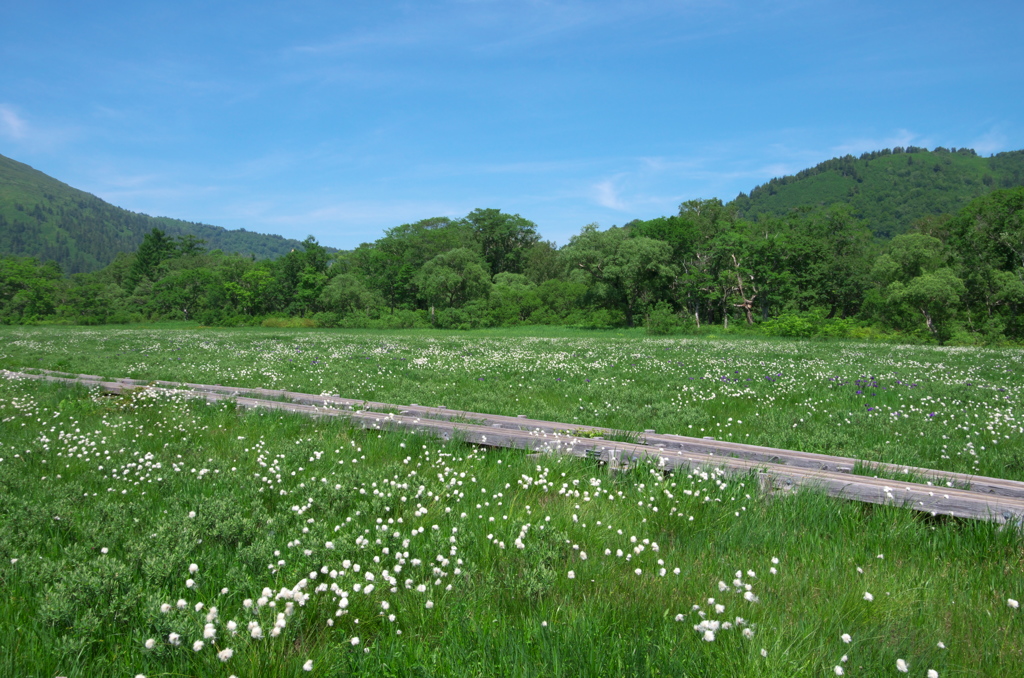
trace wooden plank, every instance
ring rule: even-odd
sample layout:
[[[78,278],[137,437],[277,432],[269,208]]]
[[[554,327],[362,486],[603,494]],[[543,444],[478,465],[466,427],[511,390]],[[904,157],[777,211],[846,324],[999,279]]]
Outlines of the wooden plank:
[[[712,456],[701,450],[665,448],[646,444],[617,442],[595,438],[563,435],[556,430],[496,428],[488,424],[455,422],[403,414],[388,414],[230,395],[212,390],[184,389],[187,395],[213,402],[232,400],[241,408],[259,408],[303,414],[308,416],[342,418],[366,429],[414,431],[447,439],[457,436],[472,444],[601,459],[612,466],[650,461],[667,470],[697,469],[709,466],[740,474],[756,473],[768,475],[772,488],[812,488],[835,497],[871,503],[896,505],[933,514],[1020,524],[1024,516],[1024,499],[957,488],[941,488],[930,485],[867,477],[818,468],[809,468],[723,455]],[[111,382],[5,372],[8,378],[29,378],[68,383],[83,383],[116,392],[140,387],[125,380]]]
[[[1024,498],[1024,483],[1003,479],[845,457],[758,446],[746,444],[646,431],[638,437],[647,444],[670,450],[679,450],[704,454],[709,457],[732,456],[749,460],[818,470],[851,473],[856,467],[882,474],[916,476],[938,487],[959,487],[1001,496]],[[610,436],[617,433],[607,428],[584,425],[573,425],[526,418],[453,410],[444,407],[404,406],[373,401],[307,394],[275,389],[245,388],[177,382],[116,379],[118,383],[143,385],[150,383],[168,387],[181,387],[237,395],[252,395],[268,398],[287,398],[293,402],[344,409],[379,411],[392,410],[408,415],[448,420],[472,421],[522,430],[542,431],[554,435],[565,435]],[[99,380],[95,375],[72,375],[80,379]],[[67,374],[42,371],[53,375]]]

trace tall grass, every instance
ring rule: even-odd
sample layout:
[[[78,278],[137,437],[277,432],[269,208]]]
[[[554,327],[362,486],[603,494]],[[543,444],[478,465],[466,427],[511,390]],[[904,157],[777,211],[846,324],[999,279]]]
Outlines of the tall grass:
[[[589,461],[483,449],[411,435],[353,430],[342,422],[306,419],[277,413],[236,412],[230,404],[206,405],[158,389],[121,396],[28,381],[3,381],[0,392],[0,676],[280,676],[405,675],[428,676],[780,676],[813,675],[897,675],[897,659],[909,663],[911,675],[1013,675],[1023,660],[1020,611],[1007,602],[1024,598],[1021,535],[986,523],[933,519],[900,509],[841,502],[811,492],[765,497],[754,479],[723,477],[713,470],[669,475],[648,466],[613,475]],[[254,639],[248,623],[257,622],[264,638]],[[279,613],[286,623],[272,636]]]
[[[690,435],[1024,480],[1024,424],[1019,413],[1024,351],[1016,349],[948,348],[768,339],[652,338],[625,331],[600,332],[535,328],[463,333],[430,331],[307,330],[280,328],[142,330],[111,328],[0,328],[0,367],[39,367],[105,375],[279,388],[404,404],[414,403],[602,426],[625,431],[649,430]]]

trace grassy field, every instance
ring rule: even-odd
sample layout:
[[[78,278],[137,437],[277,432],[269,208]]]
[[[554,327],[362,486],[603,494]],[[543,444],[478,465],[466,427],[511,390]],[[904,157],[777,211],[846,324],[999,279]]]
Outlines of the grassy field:
[[[944,348],[754,339],[649,338],[637,333],[566,332],[555,328],[521,328],[518,334],[494,331],[470,333],[244,329],[163,330],[56,328],[0,328],[0,368],[39,367],[108,376],[278,388],[405,404],[416,403],[631,430],[649,429],[792,449],[837,454],[1024,480],[1024,421],[1018,411],[1024,370],[1024,351],[1011,349]],[[538,329],[548,336],[525,334]]]
[[[1024,542],[1018,532],[984,523],[938,520],[900,509],[840,502],[808,492],[786,497],[762,496],[753,479],[721,476],[713,470],[669,476],[644,466],[614,476],[585,460],[541,458],[400,434],[356,431],[343,424],[201,404],[161,390],[119,396],[27,381],[0,381],[0,657],[3,676],[492,676],[767,676],[900,676],[899,661],[917,676],[1014,675],[1024,663],[1024,623],[1011,600],[1024,600]],[[662,339],[594,333],[470,334],[257,330],[0,328],[0,365],[298,390],[514,414],[633,430],[645,428],[1019,478],[1023,476],[1020,420],[1016,419],[1022,352],[752,340]]]

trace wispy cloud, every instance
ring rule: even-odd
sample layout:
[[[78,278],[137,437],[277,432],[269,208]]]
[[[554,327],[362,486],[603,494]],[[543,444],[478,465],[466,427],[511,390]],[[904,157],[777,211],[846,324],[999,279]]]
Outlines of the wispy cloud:
[[[221,206],[213,216],[217,224],[232,228],[253,224],[261,230],[285,234],[289,237],[300,237],[298,233],[314,233],[323,243],[353,247],[359,242],[377,240],[387,228],[435,216],[461,217],[471,211],[472,207],[434,200],[411,200],[359,199],[326,201],[290,195],[286,196],[270,196],[260,200],[239,200]]]
[[[1006,135],[998,128],[993,128],[973,141],[970,146],[972,148],[980,154],[986,155],[1003,151],[1008,150],[1009,141]]]
[[[386,229],[405,223],[411,223],[426,218],[440,216],[459,218],[471,211],[471,207],[435,201],[347,200],[308,206],[310,201],[294,200],[294,196],[289,196],[288,201],[274,199],[229,205],[217,219],[216,223],[231,228],[253,224],[262,231],[284,234],[288,237],[300,238],[311,233],[322,243],[331,246],[354,247],[361,242],[371,242],[381,237]]]
[[[618,210],[626,210],[628,207],[621,197],[613,179],[608,179],[597,183],[593,185],[592,190],[593,199],[597,204],[607,208]]]
[[[402,27],[392,26],[385,30],[365,30],[342,35],[325,41],[294,45],[289,47],[284,50],[286,54],[290,53],[320,56],[330,56],[350,53],[368,49],[415,45],[430,37],[431,33],[412,26]]]
[[[28,123],[17,113],[13,107],[7,104],[0,104],[0,134],[10,139],[17,140],[22,140],[28,135]]]
[[[390,12],[379,25],[351,30],[326,39],[303,42],[286,48],[283,54],[330,57],[395,48],[443,48],[494,56],[544,44],[561,44],[568,34],[577,34],[661,17],[685,15],[691,17],[724,6],[717,0],[658,0],[639,4],[628,0],[595,3],[587,0],[465,1],[412,4],[397,16]],[[705,34],[703,23],[676,30],[671,36],[674,41]]]
[[[25,151],[33,151],[50,152],[77,134],[75,128],[57,126],[46,124],[40,124],[28,116],[16,106],[8,103],[0,103],[0,139],[6,139]]]
[[[855,154],[900,146],[917,145],[928,147],[931,142],[930,139],[922,137],[918,134],[905,129],[899,129],[884,137],[863,137],[846,141],[834,147],[830,150],[838,155]]]

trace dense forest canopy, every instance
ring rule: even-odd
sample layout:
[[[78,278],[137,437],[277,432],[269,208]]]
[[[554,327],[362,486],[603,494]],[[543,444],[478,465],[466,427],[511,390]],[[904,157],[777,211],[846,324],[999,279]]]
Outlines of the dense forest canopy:
[[[589,327],[646,326],[653,334],[712,326],[798,336],[893,337],[934,342],[981,343],[1024,340],[1024,187],[999,188],[1012,182],[1021,153],[1002,154],[1000,175],[980,182],[958,198],[930,185],[932,193],[915,188],[901,197],[909,206],[899,214],[886,212],[892,230],[862,216],[863,204],[814,191],[846,173],[883,207],[893,194],[875,190],[873,173],[886,174],[911,158],[940,164],[951,158],[996,166],[970,151],[928,151],[910,148],[830,161],[793,178],[778,179],[728,204],[716,199],[684,201],[676,214],[604,229],[588,224],[562,248],[541,239],[536,223],[496,209],[478,209],[461,218],[432,218],[391,228],[375,241],[347,251],[330,251],[310,237],[280,257],[263,259],[211,250],[202,238],[155,227],[145,233],[135,251],[120,253],[106,268],[65,278],[56,263],[12,255],[0,259],[0,321],[8,323],[59,322],[87,324],[172,319],[227,325],[292,322],[318,326],[464,328],[526,324],[557,324]],[[801,206],[771,199],[796,195],[814,197]],[[913,209],[916,216],[908,226],[901,221]],[[957,205],[947,213],[935,206]],[[887,191],[899,183],[891,176]]]
[[[135,213],[111,205],[92,195],[73,188],[26,165],[0,155],[0,253],[35,257],[44,261],[55,261],[67,274],[95,271],[111,263],[118,254],[134,251],[153,228],[159,228],[171,236],[190,235],[203,240],[207,248],[255,256],[260,259],[278,257],[299,246],[299,241],[243,230],[229,230],[215,226]]]
[[[852,216],[866,221],[874,235],[889,238],[909,231],[917,220],[927,217],[953,214],[972,200],[993,190],[1024,185],[1024,151],[1005,152],[986,158],[978,156],[974,150],[938,147],[932,151],[911,146],[865,153],[856,158],[850,155],[832,159],[794,175],[774,179],[752,190],[749,195],[741,194],[733,202],[741,215],[755,219],[763,215],[783,216],[791,210],[807,206],[822,208],[835,204],[849,204]]]

